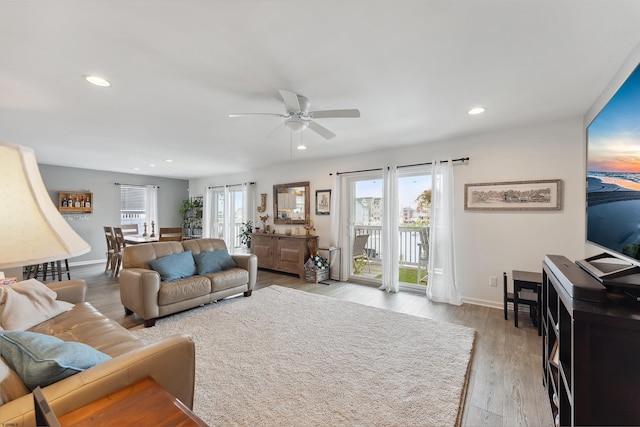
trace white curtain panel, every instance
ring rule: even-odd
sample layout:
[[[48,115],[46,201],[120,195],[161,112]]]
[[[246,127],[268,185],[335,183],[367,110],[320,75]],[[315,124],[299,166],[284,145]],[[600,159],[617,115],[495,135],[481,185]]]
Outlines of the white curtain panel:
[[[242,196],[243,200],[242,211],[243,224],[250,220],[255,227],[256,200],[255,187],[255,183],[244,183],[242,191],[243,191]]]
[[[231,200],[231,191],[229,186],[225,186],[224,191],[224,198],[225,202],[224,211],[224,219],[225,217],[223,228],[223,238],[230,253],[235,252],[235,236],[233,235],[234,225],[235,218],[233,210],[233,204]]]
[[[434,302],[443,302],[454,305],[461,305],[461,297],[459,293],[456,278],[454,236],[454,201],[453,168],[452,160],[450,159],[446,162],[438,161],[433,163],[432,170],[432,191],[430,229],[428,275],[427,297]]]
[[[224,197],[224,186],[219,186],[217,187],[207,187],[204,194],[203,229],[203,237],[223,239],[224,234],[224,224],[221,225],[219,214],[219,203],[223,203],[224,207],[226,202],[219,200]]]
[[[213,202],[215,198],[213,192],[213,188],[207,187],[204,194],[203,201],[203,225],[202,223],[203,231],[203,238],[212,238],[212,228],[211,226],[213,213],[214,211],[213,206]]]
[[[330,246],[342,248],[341,222],[342,188],[342,179],[340,175],[336,173],[333,185],[330,204],[331,226],[331,235]],[[347,253],[341,249],[340,254],[343,261],[338,264],[343,266],[343,271],[339,272],[339,277],[347,277],[347,273],[346,269],[348,265],[345,261]],[[336,261],[335,257],[331,261],[330,269],[332,269]]]
[[[158,208],[158,187],[154,185],[146,185],[146,204],[145,208],[146,212],[146,216],[148,223],[148,231],[151,235],[151,226],[152,220],[155,224],[155,231],[156,235],[159,235]]]
[[[388,167],[384,172],[383,191],[384,192],[383,203],[383,217],[381,243],[382,277],[382,284],[379,289],[385,290],[388,292],[398,292],[399,288],[399,279],[398,275],[399,267],[399,208],[400,204],[398,190],[398,175],[397,166]]]

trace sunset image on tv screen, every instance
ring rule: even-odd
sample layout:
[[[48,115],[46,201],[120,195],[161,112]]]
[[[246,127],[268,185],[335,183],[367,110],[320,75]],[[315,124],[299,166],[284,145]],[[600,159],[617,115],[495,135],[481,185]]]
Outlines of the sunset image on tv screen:
[[[640,259],[640,65],[631,74],[587,129],[587,240],[603,247],[636,259]]]

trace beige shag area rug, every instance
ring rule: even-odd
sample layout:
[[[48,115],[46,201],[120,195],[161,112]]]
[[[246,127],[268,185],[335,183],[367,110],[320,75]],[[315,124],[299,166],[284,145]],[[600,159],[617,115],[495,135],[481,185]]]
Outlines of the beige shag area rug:
[[[155,327],[132,331],[148,343],[172,334],[186,332],[191,334],[196,344],[196,384],[194,412],[212,426],[449,426],[460,424],[475,332],[468,328],[272,285],[254,292],[250,298],[234,298],[158,320]]]

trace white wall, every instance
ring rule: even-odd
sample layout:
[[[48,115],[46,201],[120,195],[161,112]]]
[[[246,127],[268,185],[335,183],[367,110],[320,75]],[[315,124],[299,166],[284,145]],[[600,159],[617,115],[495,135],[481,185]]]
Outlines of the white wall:
[[[257,204],[261,193],[268,193],[267,211],[272,225],[272,185],[300,181],[310,181],[312,202],[314,207],[315,190],[332,188],[333,178],[329,173],[425,162],[441,159],[470,156],[469,164],[455,166],[456,232],[458,279],[463,297],[466,301],[502,307],[501,274],[512,269],[539,271],[545,254],[562,254],[571,259],[584,258],[584,211],[585,203],[584,150],[582,116],[557,122],[499,132],[352,156],[314,161],[289,160],[276,167],[269,167],[242,174],[191,180],[189,184],[191,196],[203,194],[205,186],[231,184],[249,181],[256,181]],[[534,179],[562,179],[564,183],[563,210],[551,212],[489,212],[463,211],[464,183],[528,180]],[[312,217],[322,246],[329,244],[330,216],[314,216],[315,210],[312,206]],[[498,276],[499,287],[489,287],[489,276]]]
[[[68,221],[69,225],[91,246],[91,252],[69,260],[71,265],[86,264],[97,262],[103,262],[106,258],[106,245],[103,226],[114,226],[120,224],[120,187],[114,183],[142,185],[160,185],[158,200],[158,227],[181,226],[182,219],[179,213],[179,208],[182,201],[188,198],[188,180],[165,178],[65,167],[39,164],[39,169],[46,187],[52,200],[57,205],[59,191],[91,191],[93,195],[93,213],[85,216],[86,220],[73,219]]]

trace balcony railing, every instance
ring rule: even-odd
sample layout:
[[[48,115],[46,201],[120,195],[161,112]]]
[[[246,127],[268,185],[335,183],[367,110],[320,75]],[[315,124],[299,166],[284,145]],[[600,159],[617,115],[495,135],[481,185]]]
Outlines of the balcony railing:
[[[233,226],[231,240],[235,249],[239,249],[243,247],[240,241],[240,237],[239,237],[243,223],[234,223]],[[222,236],[223,234],[224,227],[222,223],[214,223],[212,226],[212,236]]]
[[[420,248],[419,244],[422,243],[420,237],[420,227],[410,226],[399,226],[400,257],[400,265],[417,266],[419,262],[420,254]],[[381,248],[381,226],[355,225],[354,230],[356,235],[363,234],[369,234],[370,236],[365,249],[370,260],[374,262],[380,262],[384,255]]]

